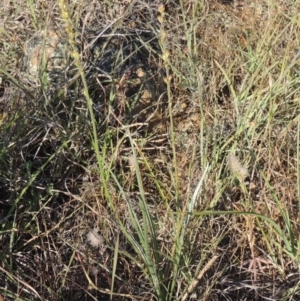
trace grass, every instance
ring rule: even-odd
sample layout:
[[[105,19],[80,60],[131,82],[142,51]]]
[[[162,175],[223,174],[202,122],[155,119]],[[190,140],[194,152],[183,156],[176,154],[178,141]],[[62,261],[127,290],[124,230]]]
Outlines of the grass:
[[[0,300],[51,300],[299,300],[299,284],[299,88],[298,11],[300,7],[299,1],[210,1],[181,0],[177,4],[154,1],[106,1],[102,3],[55,1],[6,1],[0,15],[0,72],[2,80],[0,90],[2,115],[0,138]],[[43,29],[53,30],[67,46],[69,64],[61,70],[66,82],[58,86],[48,78],[48,70],[41,70],[33,82],[20,62],[24,56],[24,42]],[[97,45],[97,36],[104,41],[97,51],[99,66],[89,52],[87,45]],[[46,41],[42,41],[42,68],[47,69]],[[138,66],[139,75],[127,72],[134,63]],[[110,48],[114,38],[124,44]],[[107,68],[107,61],[114,67]]]

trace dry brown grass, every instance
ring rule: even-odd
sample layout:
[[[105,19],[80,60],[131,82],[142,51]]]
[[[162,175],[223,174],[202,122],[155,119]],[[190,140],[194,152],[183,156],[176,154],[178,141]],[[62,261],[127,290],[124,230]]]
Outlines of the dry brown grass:
[[[4,1],[0,16],[1,108],[4,114],[0,131],[0,299],[9,300],[287,300],[299,300],[299,197],[300,193],[299,148],[299,74],[298,41],[300,1],[229,1],[165,1],[165,14],[163,20],[159,1],[72,1],[67,8],[75,28],[81,28],[83,35],[90,29],[99,30],[108,27],[115,35],[121,28],[146,30],[157,37],[157,47],[151,53],[153,71],[164,69],[164,92],[158,97],[163,103],[147,121],[152,126],[146,127],[134,120],[133,124],[120,123],[119,111],[108,111],[109,105],[114,98],[112,86],[107,86],[105,97],[98,98],[92,93],[95,122],[89,116],[82,82],[78,79],[72,88],[61,90],[32,84],[20,70],[25,41],[38,31],[50,28],[68,38],[58,1]],[[91,135],[93,125],[97,129],[99,154],[95,154],[95,141]]]

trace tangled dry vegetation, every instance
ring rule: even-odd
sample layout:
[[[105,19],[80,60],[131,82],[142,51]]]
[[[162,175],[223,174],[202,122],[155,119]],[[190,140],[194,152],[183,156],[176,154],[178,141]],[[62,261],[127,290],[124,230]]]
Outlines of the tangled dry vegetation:
[[[299,212],[300,200],[299,141],[299,17],[300,1],[274,0],[238,0],[124,1],[4,0],[0,14],[1,110],[0,148],[0,300],[219,300],[300,300],[299,268]],[[59,62],[52,60],[54,52]]]

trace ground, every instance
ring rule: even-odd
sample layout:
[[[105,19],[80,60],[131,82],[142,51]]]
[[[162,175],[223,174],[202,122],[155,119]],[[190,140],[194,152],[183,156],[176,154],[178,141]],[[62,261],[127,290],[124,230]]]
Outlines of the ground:
[[[0,259],[0,300],[216,300],[299,300],[299,295],[299,122],[299,1],[240,0],[128,1],[45,1],[5,0],[0,14],[1,110],[0,145]],[[58,62],[48,59],[54,52]]]

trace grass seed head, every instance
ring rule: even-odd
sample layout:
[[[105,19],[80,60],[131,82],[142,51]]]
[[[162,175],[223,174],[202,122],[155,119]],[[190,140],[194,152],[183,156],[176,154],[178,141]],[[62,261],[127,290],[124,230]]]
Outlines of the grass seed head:
[[[233,175],[238,177],[239,179],[244,180],[249,174],[248,169],[243,166],[240,162],[238,158],[233,154],[230,154],[228,157],[228,165],[229,169],[232,174]]]
[[[88,232],[87,236],[87,240],[89,244],[93,247],[99,247],[103,245],[104,241],[103,237],[98,233],[98,229],[94,228],[94,229]]]

